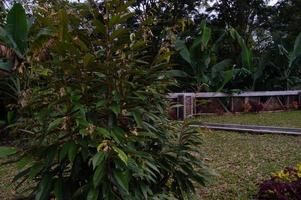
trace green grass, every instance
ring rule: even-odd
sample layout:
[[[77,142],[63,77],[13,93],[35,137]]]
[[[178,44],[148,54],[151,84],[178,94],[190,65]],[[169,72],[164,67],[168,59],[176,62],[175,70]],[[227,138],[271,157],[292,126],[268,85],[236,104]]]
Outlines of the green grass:
[[[271,173],[282,169],[286,166],[292,166],[301,161],[301,136],[296,136],[261,134],[253,134],[218,131],[204,131],[204,150],[207,154],[206,161],[211,168],[215,170],[218,175],[213,183],[205,188],[201,188],[198,192],[202,199],[208,200],[215,199],[252,199],[258,190],[258,185],[261,181],[270,177]],[[301,127],[301,111],[294,112],[269,113],[251,114],[247,114],[231,116],[205,116],[201,117],[201,121],[212,122],[221,122],[247,124],[270,125],[292,127]]]
[[[301,137],[281,135],[236,133],[232,132],[214,131],[203,131],[204,135],[204,150],[207,155],[205,159],[209,166],[218,174],[212,184],[205,188],[200,188],[198,191],[200,198],[205,200],[250,199],[256,194],[258,187],[258,183],[269,177],[271,173],[279,170],[287,166],[292,166],[301,161]],[[220,122],[249,124],[270,125],[292,127],[301,127],[301,111],[295,111],[293,112],[265,113],[255,114],[244,114],[232,116],[228,115],[220,116],[202,116],[199,120],[209,122]],[[0,200],[11,199],[15,193],[16,193],[10,185],[10,181],[17,171],[13,165],[0,167]]]
[[[273,126],[288,127],[300,127],[301,129],[301,111],[292,111],[288,112],[271,112],[255,113],[228,115],[221,115],[217,116],[213,115],[207,115],[201,116],[199,117],[200,121],[205,122],[209,122],[214,123],[212,122],[221,123],[233,123],[242,124],[263,125]]]
[[[0,198],[1,200],[5,200],[12,199],[13,197],[16,193],[12,184],[11,185],[11,181],[13,177],[17,171],[15,167],[12,165],[3,165],[5,166],[0,166]],[[4,160],[0,160],[0,162],[4,162]]]
[[[32,181],[26,180],[23,184],[19,186],[17,191],[15,185],[16,187],[17,183],[12,184],[12,180],[17,173],[18,173],[18,169],[16,165],[17,164],[8,164],[6,165],[0,165],[0,200],[10,200],[15,199],[21,197],[25,194],[29,194],[27,190],[29,187],[33,187],[35,183]],[[8,159],[1,159],[0,162],[1,163],[8,161]]]

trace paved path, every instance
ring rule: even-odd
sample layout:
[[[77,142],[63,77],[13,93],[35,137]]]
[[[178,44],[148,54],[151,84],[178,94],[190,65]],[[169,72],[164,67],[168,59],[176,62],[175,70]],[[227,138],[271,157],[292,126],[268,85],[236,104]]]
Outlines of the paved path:
[[[221,130],[232,131],[243,132],[262,133],[269,133],[295,135],[300,135],[301,137],[301,128],[296,128],[280,127],[264,126],[250,125],[230,124],[209,123],[208,123],[194,123],[190,126],[206,128],[211,129]]]

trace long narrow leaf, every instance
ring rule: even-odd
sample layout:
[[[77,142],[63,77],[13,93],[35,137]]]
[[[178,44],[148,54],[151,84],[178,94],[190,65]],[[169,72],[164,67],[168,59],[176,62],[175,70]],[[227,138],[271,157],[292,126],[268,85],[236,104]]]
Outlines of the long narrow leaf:
[[[5,26],[5,29],[10,37],[11,37],[16,44],[16,50],[22,55],[18,55],[18,56],[23,57],[23,56],[27,49],[28,26],[27,21],[26,14],[24,9],[22,5],[18,3],[16,3],[9,12],[7,18],[7,22]]]

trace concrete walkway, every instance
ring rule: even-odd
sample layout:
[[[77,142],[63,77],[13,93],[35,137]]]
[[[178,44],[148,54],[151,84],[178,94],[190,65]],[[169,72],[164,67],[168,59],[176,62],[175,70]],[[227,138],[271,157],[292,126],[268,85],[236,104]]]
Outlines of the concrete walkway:
[[[296,135],[300,135],[301,137],[301,128],[296,128],[280,127],[264,126],[250,125],[230,124],[210,123],[194,123],[190,125],[194,127],[199,127],[203,128],[219,130],[232,131],[242,132],[259,133],[264,133],[279,134]]]

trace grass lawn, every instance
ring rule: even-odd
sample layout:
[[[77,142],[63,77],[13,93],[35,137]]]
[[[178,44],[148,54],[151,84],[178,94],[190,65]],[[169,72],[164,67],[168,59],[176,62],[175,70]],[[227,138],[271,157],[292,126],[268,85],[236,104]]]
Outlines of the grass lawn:
[[[293,127],[297,128],[300,127],[301,129],[301,111],[291,111],[289,112],[271,112],[253,113],[229,115],[218,115],[220,116],[212,115],[207,115],[201,116],[199,117],[200,121],[204,122],[219,123],[234,123],[238,124],[259,125],[275,126],[286,127]]]
[[[214,169],[218,175],[213,183],[207,187],[199,190],[200,199],[215,199],[252,199],[258,188],[258,183],[269,177],[271,173],[280,170],[286,166],[292,166],[301,161],[301,136],[274,135],[268,134],[253,134],[218,131],[204,131],[204,150],[207,154],[206,160],[210,167]],[[246,114],[230,116],[205,116],[201,117],[201,121],[248,124],[269,125],[291,127],[301,127],[301,111],[295,111],[293,112],[265,113],[255,114]]]
[[[0,198],[1,200],[5,200],[12,199],[15,193],[14,188],[11,184],[11,181],[14,176],[17,172],[17,169],[12,165],[7,165],[3,166],[0,166]],[[3,160],[0,160],[0,162],[3,162]]]

